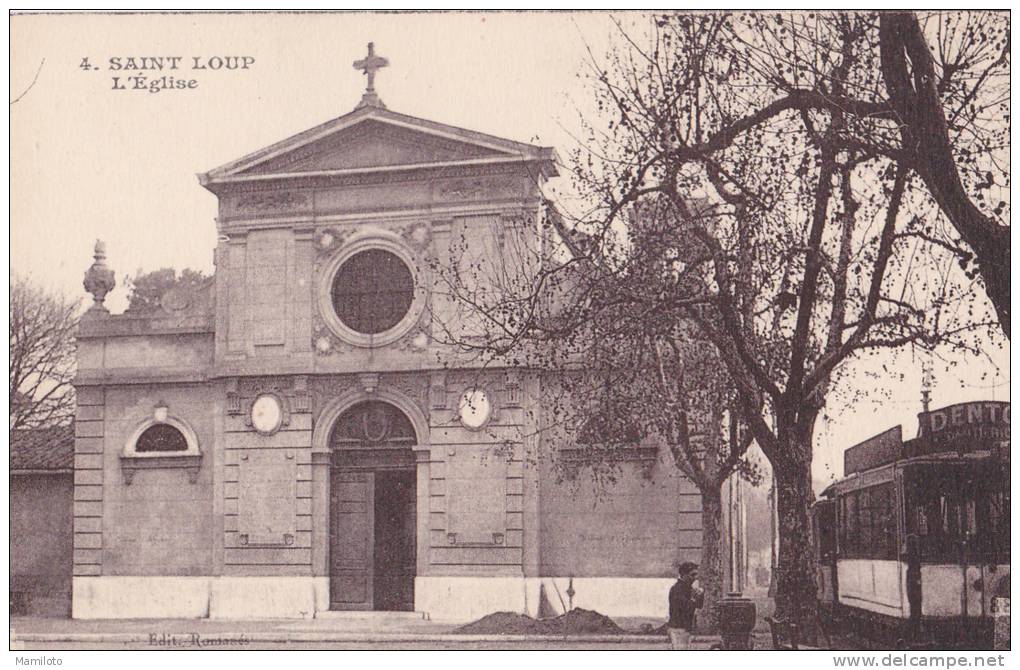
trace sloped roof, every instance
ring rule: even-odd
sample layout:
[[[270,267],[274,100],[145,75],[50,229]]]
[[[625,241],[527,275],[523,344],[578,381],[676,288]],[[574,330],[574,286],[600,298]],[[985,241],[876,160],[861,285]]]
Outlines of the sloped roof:
[[[73,466],[74,440],[74,429],[72,424],[58,427],[16,430],[10,433],[10,471],[25,470],[70,470]]]
[[[397,113],[381,107],[366,106],[247,155],[199,176],[200,183],[210,189],[216,184],[272,178],[280,179],[309,175],[335,175],[413,167],[421,168],[503,162],[540,162],[548,175],[556,175],[556,154],[552,148],[532,145]],[[388,160],[379,162],[378,154],[363,146],[365,136],[378,134],[382,129],[389,133]]]

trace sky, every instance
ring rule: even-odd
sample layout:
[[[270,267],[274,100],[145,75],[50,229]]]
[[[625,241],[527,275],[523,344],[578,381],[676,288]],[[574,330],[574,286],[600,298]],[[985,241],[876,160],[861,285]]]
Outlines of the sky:
[[[163,267],[192,268],[212,273],[217,199],[198,184],[196,175],[354,109],[365,87],[364,76],[352,67],[370,40],[391,65],[378,73],[375,86],[384,103],[394,111],[520,141],[555,147],[564,158],[574,144],[581,114],[591,112],[579,73],[606,50],[617,30],[608,14],[575,12],[523,13],[132,15],[26,15],[11,17],[11,128],[11,269],[67,296],[86,298],[81,282],[97,238],[107,242],[108,265],[116,271],[118,287],[106,300],[114,313],[126,307],[124,276]],[[871,392],[868,399],[848,407],[831,404],[816,431],[815,479],[841,474],[843,449],[896,424],[904,424],[905,438],[914,435],[920,404],[921,359],[907,352],[856,368],[852,383]],[[934,366],[933,408],[967,400],[1009,399],[1008,347],[980,360],[954,358]],[[144,73],[152,79],[165,75],[197,82],[194,89],[159,91],[114,89],[113,76],[133,75],[134,71],[110,71],[111,58],[181,56],[180,70]],[[253,57],[248,69],[208,69],[215,57]],[[550,195],[567,189],[553,180]],[[196,57],[205,70],[192,70]]]

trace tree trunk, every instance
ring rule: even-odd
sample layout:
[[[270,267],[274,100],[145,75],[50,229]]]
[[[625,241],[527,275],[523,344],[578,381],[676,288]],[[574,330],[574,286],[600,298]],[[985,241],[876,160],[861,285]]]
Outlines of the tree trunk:
[[[810,470],[810,459],[806,463],[790,455],[773,464],[776,483],[776,499],[779,530],[779,552],[776,579],[775,602],[775,618],[796,623],[798,628],[798,637],[808,643],[814,641],[817,629],[817,599],[814,561],[808,510],[813,498]],[[784,453],[810,453],[809,449],[805,452],[797,447]]]
[[[900,130],[904,144],[913,159],[913,165],[943,212],[974,252],[978,269],[1005,335],[1010,338],[1010,275],[1010,229],[981,212],[964,186],[954,156],[944,109],[937,89],[938,75],[928,44],[915,12],[885,12],[880,17],[880,63],[890,102],[901,119]]]
[[[713,633],[717,630],[718,625],[717,610],[719,601],[723,594],[723,569],[722,552],[723,548],[722,531],[722,505],[720,487],[716,489],[702,492],[702,525],[703,531],[701,560],[699,570],[699,581],[704,591],[704,604],[699,615],[699,628],[702,632]]]

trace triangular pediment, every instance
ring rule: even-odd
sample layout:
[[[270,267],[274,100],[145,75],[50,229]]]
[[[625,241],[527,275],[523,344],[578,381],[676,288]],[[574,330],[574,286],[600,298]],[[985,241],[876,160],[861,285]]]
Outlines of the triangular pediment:
[[[312,172],[427,164],[503,156],[508,154],[487,147],[440,137],[408,128],[395,126],[371,118],[316,141],[274,157],[241,172],[240,174],[268,174]]]
[[[539,161],[547,174],[555,174],[555,155],[552,149],[521,143],[400,114],[378,107],[363,107],[353,112],[272,145],[200,176],[202,183],[209,187],[217,183],[273,178],[293,178],[306,174],[323,175],[370,171],[506,161]]]

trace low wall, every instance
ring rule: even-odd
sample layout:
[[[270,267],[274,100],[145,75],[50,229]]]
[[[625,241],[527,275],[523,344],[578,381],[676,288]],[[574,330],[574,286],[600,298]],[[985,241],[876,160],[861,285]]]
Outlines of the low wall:
[[[11,613],[19,615],[65,617],[71,612],[72,539],[72,514],[73,478],[71,472],[12,474],[10,478],[10,573]]]
[[[207,618],[230,619],[309,618],[329,609],[329,579],[324,577],[224,577],[102,576],[74,578],[73,618],[90,619],[115,618]],[[415,609],[428,615],[431,620],[454,623],[469,622],[498,611],[525,613],[531,616],[555,616],[572,607],[594,610],[611,617],[638,617],[667,618],[667,598],[672,579],[612,577],[584,578],[553,578],[429,576],[415,578]]]
[[[313,618],[316,611],[328,610],[328,577],[221,577],[199,576],[101,576],[97,577],[74,577],[73,617],[83,619],[124,618],[210,618],[233,619]]]

